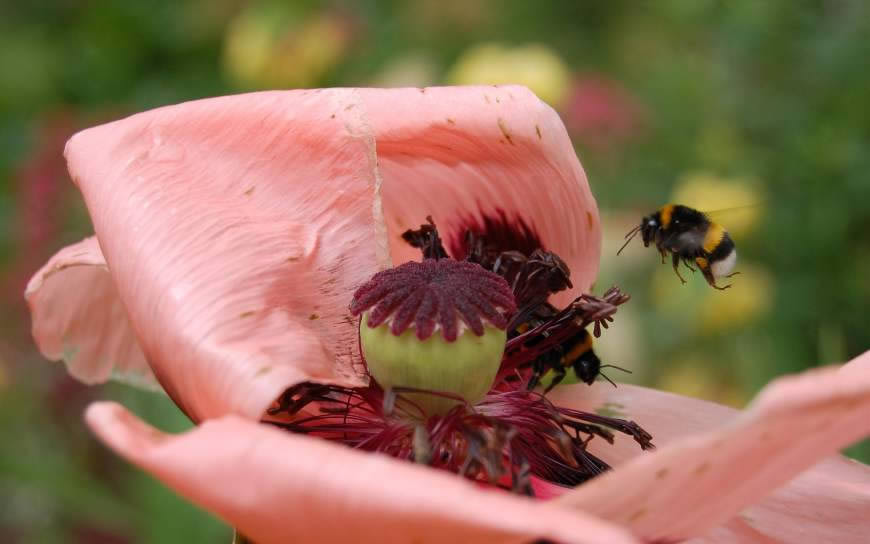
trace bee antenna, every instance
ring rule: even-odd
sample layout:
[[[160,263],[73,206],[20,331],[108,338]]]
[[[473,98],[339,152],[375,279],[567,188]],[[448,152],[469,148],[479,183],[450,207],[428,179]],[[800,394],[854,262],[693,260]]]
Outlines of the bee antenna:
[[[631,370],[620,367],[616,365],[608,364],[599,367],[600,369],[603,368],[614,368],[623,372],[631,374],[632,372]]]
[[[627,233],[624,237],[625,238],[629,238],[629,236],[633,236],[635,234],[642,228],[641,225],[637,225],[639,226],[636,226]]]
[[[617,386],[610,378],[603,373],[599,372],[599,375],[603,377],[605,379],[612,385],[616,388]]]
[[[624,249],[633,239],[638,233],[641,229],[641,226],[637,226],[627,233],[625,237],[626,241],[620,249],[617,251],[617,257]]]

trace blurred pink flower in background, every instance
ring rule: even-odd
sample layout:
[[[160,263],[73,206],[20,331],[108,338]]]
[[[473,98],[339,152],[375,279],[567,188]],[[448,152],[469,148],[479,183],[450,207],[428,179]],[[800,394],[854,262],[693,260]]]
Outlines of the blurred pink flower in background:
[[[11,300],[20,300],[19,295],[34,267],[46,258],[55,247],[61,231],[65,197],[70,195],[66,166],[61,154],[65,143],[74,131],[74,122],[65,112],[47,116],[38,124],[34,138],[37,145],[19,168],[14,178],[17,186],[15,240],[18,255],[15,261],[15,266],[4,280],[4,298]]]
[[[643,127],[646,113],[639,101],[620,83],[603,75],[589,74],[575,79],[568,92],[561,110],[568,130],[577,142],[596,151],[601,152],[618,147],[636,136]]]
[[[67,144],[66,159],[93,218],[96,236],[60,251],[35,275],[27,289],[37,343],[46,357],[65,360],[72,373],[89,384],[120,375],[160,385],[200,427],[176,437],[155,430],[115,403],[96,403],[87,410],[86,421],[105,443],[191,500],[212,511],[261,544],[296,541],[421,542],[527,542],[541,537],[560,542],[668,542],[703,536],[710,542],[864,542],[870,528],[870,468],[830,455],[870,433],[870,352],[841,368],[820,369],[773,382],[745,413],[640,387],[570,386],[551,394],[561,403],[581,409],[616,411],[645,425],[661,449],[642,455],[620,436],[612,447],[593,440],[589,448],[617,468],[573,490],[540,486],[540,494],[560,495],[549,501],[536,501],[476,485],[442,472],[280,431],[256,422],[288,386],[307,381],[352,387],[367,383],[357,347],[357,325],[346,310],[354,289],[376,271],[418,257],[398,236],[432,215],[448,241],[460,235],[469,224],[498,211],[523,220],[571,266],[575,290],[558,297],[562,301],[589,289],[597,273],[601,236],[596,206],[559,116],[527,90],[516,86],[379,90],[356,89],[261,93],[206,100],[155,110],[79,133]]]

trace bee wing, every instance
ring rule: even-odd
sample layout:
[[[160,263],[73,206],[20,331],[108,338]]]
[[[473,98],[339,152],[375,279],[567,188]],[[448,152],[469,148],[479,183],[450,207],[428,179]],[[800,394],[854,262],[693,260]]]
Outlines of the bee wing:
[[[725,223],[744,220],[744,219],[753,217],[758,213],[762,203],[759,203],[702,211],[709,219],[718,223]]]

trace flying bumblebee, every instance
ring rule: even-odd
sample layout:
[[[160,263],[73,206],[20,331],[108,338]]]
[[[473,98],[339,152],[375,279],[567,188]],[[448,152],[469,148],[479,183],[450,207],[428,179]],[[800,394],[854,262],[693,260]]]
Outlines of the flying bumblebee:
[[[683,205],[668,204],[641,219],[641,223],[626,234],[626,242],[617,253],[618,256],[633,238],[640,232],[645,248],[653,242],[661,255],[663,264],[668,254],[671,254],[674,271],[683,284],[687,283],[677,268],[681,262],[694,273],[693,264],[700,270],[709,285],[719,290],[730,289],[731,284],[720,286],[716,284],[716,279],[732,277],[740,272],[731,272],[736,264],[737,256],[735,244],[726,230],[720,225],[712,220],[704,213]]]

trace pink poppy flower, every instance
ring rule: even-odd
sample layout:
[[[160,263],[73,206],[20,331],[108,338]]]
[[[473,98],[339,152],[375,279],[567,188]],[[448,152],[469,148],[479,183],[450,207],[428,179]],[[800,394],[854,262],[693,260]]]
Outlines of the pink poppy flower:
[[[67,145],[68,166],[91,212],[97,236],[62,250],[35,275],[27,289],[36,341],[47,358],[64,359],[73,375],[91,384],[113,376],[161,386],[199,426],[180,436],[163,435],[116,404],[98,403],[87,409],[86,422],[108,446],[261,543],[296,541],[416,541],[528,542],[537,539],[565,542],[676,541],[698,536],[715,541],[862,541],[870,529],[870,473],[865,466],[828,455],[870,433],[870,354],[840,369],[826,368],[773,383],[745,413],[636,387],[570,386],[549,394],[557,403],[580,410],[619,409],[654,433],[659,450],[642,454],[635,443],[617,436],[613,447],[600,440],[589,442],[590,452],[617,468],[571,491],[535,479],[537,495],[559,495],[546,502],[512,495],[424,467],[290,433],[257,422],[288,388],[305,383],[364,389],[367,378],[358,347],[358,321],[348,308],[355,291],[379,270],[420,257],[417,250],[402,242],[402,233],[433,218],[452,253],[468,251],[461,240],[468,229],[490,234],[494,220],[513,243],[529,233],[570,266],[572,287],[551,298],[558,308],[589,290],[597,272],[600,236],[597,208],[558,115],[526,90],[512,86],[432,89],[290,91],[225,97],[163,108],[79,133]]]

